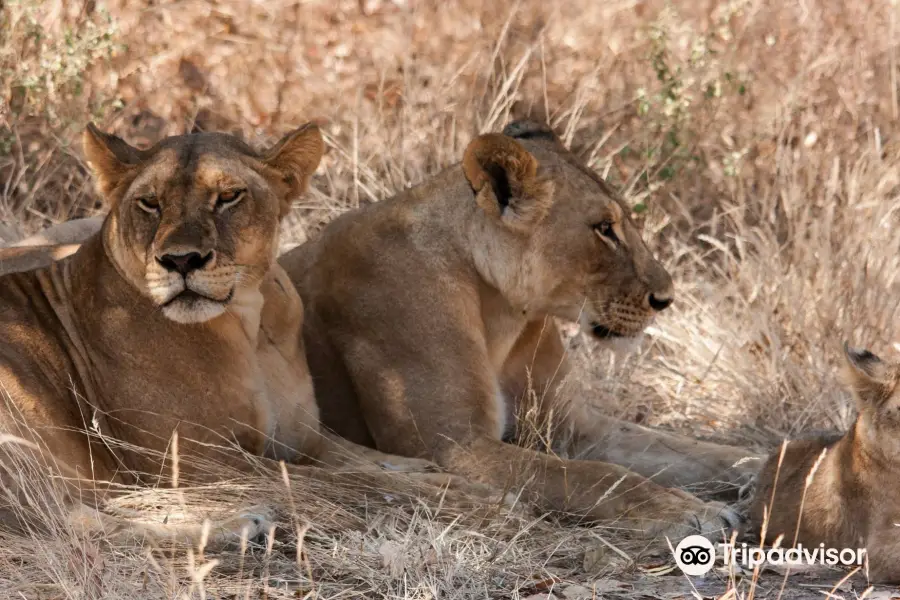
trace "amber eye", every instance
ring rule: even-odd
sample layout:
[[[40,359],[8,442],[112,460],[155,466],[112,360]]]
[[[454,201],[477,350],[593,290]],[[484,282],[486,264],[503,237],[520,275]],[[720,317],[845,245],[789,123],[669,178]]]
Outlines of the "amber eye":
[[[216,209],[221,211],[236,205],[244,197],[246,190],[244,189],[233,189],[218,193],[216,204]]]
[[[615,244],[619,242],[618,238],[613,227],[613,224],[609,221],[604,221],[591,225],[596,234],[609,241]]]
[[[140,209],[146,212],[154,215],[159,214],[160,208],[157,200],[155,196],[149,195],[151,196],[144,196],[137,199],[137,204]]]

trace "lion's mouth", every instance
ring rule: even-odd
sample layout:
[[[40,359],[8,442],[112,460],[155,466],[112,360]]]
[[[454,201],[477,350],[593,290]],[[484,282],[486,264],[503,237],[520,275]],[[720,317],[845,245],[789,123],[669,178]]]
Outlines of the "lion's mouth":
[[[222,304],[226,304],[230,302],[234,295],[234,288],[232,287],[224,298],[216,298],[203,294],[191,289],[187,288],[179,294],[177,294],[161,305],[162,309],[168,307],[177,302],[188,306],[189,307],[201,302],[210,302]]]
[[[228,304],[234,296],[234,288],[232,288],[224,298],[216,298],[190,289],[186,289],[171,298],[161,305],[162,312],[169,319],[178,323],[187,324],[206,322],[224,313]]]
[[[598,323],[591,323],[591,330],[593,335],[599,339],[611,339],[623,337],[626,337],[625,334],[618,332]]]

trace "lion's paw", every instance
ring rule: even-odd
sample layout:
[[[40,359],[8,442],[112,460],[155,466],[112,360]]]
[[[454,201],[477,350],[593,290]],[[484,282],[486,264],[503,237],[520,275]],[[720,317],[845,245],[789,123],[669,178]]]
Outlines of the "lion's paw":
[[[274,526],[274,510],[265,506],[257,506],[243,511],[235,517],[223,524],[222,530],[225,530],[226,535],[235,539],[257,540],[266,537]]]
[[[692,535],[701,535],[713,541],[721,541],[730,537],[734,531],[742,533],[746,521],[739,511],[720,502],[704,502],[682,491],[673,489],[663,496],[655,499],[652,507],[648,507],[644,517],[638,516],[643,533],[649,537],[665,536],[676,543],[683,538]]]

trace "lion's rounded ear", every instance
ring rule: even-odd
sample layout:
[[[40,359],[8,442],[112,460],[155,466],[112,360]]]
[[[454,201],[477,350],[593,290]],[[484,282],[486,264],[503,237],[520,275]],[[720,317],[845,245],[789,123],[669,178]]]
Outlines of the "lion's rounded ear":
[[[133,147],[117,136],[100,131],[93,123],[88,123],[82,137],[83,149],[86,158],[94,173],[100,193],[107,196],[122,180],[131,169],[141,161],[141,151]]]
[[[546,142],[551,142],[562,147],[563,145],[559,138],[549,126],[541,122],[530,119],[520,119],[509,122],[503,129],[503,134],[514,139],[523,139],[538,140]]]
[[[493,133],[478,136],[468,145],[464,154],[462,166],[466,177],[476,194],[477,203],[489,214],[499,216],[512,227],[526,228],[541,221],[552,204],[552,185],[537,176],[538,160],[520,144],[508,136]]]
[[[289,202],[299,195],[306,191],[310,178],[317,168],[325,151],[324,140],[318,127],[313,123],[307,123],[284,136],[283,138],[263,154],[263,162],[280,173],[289,185],[290,189],[287,200]]]
[[[893,387],[890,376],[888,365],[878,356],[867,350],[850,347],[848,343],[844,342],[844,353],[847,364],[842,375],[843,381],[854,393],[862,408],[867,403],[879,404],[889,396]]]

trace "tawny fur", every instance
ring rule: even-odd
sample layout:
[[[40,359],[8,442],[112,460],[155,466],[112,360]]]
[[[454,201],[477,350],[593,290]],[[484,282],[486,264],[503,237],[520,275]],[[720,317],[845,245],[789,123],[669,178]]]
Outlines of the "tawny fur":
[[[506,317],[502,298],[499,312],[493,304],[497,298],[488,298],[482,310],[487,327],[493,330],[501,329],[511,324],[515,331],[521,330],[517,337],[506,335],[508,343],[495,345],[491,362],[502,365],[495,401],[497,435],[512,437],[516,431],[516,415],[524,411],[526,399],[537,399],[539,416],[553,427],[574,425],[577,435],[569,452],[583,457],[608,461],[625,466],[664,485],[685,485],[702,486],[709,482],[736,481],[756,467],[750,462],[734,467],[749,454],[740,449],[710,444],[597,415],[588,398],[571,397],[561,386],[570,370],[554,319],[550,318],[532,318],[524,325]],[[528,236],[529,222],[539,224],[553,205],[553,182],[547,177],[537,177],[538,160],[510,137],[494,134],[482,137],[482,142],[468,147],[463,163],[469,184],[476,193],[476,202],[481,209]],[[601,194],[612,196],[608,188],[561,147],[552,132],[530,123],[516,122],[507,131],[518,128],[529,137],[545,142],[544,164],[563,169],[573,168],[590,179],[580,192],[591,195],[599,185]],[[359,415],[349,414],[325,401],[324,408],[337,430],[364,443],[373,443]],[[510,184],[519,186],[504,215],[495,197],[494,186],[488,172],[498,165],[512,173]],[[57,240],[59,227],[40,233],[40,243],[71,241],[65,230]],[[328,362],[328,358],[319,356],[320,346],[312,360]],[[41,249],[38,260],[46,260],[47,249]],[[344,379],[331,384],[347,386],[351,381]],[[614,206],[613,210],[620,218],[625,212]],[[297,259],[295,252],[284,259],[289,262]],[[93,227],[99,228],[100,219],[93,219]],[[84,220],[88,230],[92,220]]]
[[[543,508],[600,520],[619,520],[642,535],[702,533],[715,536],[739,523],[736,514],[719,503],[705,503],[683,492],[668,489],[620,466],[593,460],[564,460],[502,442],[515,428],[516,402],[523,396],[529,368],[539,391],[555,389],[567,367],[552,317],[577,321],[600,336],[637,336],[672,298],[672,278],[646,247],[625,206],[605,183],[571,156],[545,127],[516,123],[506,130],[512,135],[488,134],[473,139],[460,164],[397,196],[338,217],[316,238],[279,259],[299,290],[308,314],[302,330],[324,425],[355,442],[405,456],[432,459],[450,471],[492,485],[519,490]],[[697,477],[722,476],[745,452],[682,440],[667,449],[667,436],[598,419],[585,407],[586,401],[550,393],[544,417],[564,421],[597,445],[605,434],[617,435],[635,455],[617,458],[640,463],[639,444],[667,457],[675,469]],[[700,456],[701,469],[682,468],[692,450]]]
[[[0,435],[0,481],[7,492],[0,501],[25,502],[15,464],[24,455],[69,479],[65,494],[70,518],[129,535],[176,534],[192,539],[199,531],[141,525],[97,512],[112,485],[165,482],[172,461],[162,464],[150,454],[128,449],[133,445],[164,455],[174,432],[179,433],[182,481],[207,480],[215,475],[191,467],[200,456],[249,472],[250,466],[229,444],[261,457],[274,476],[281,470],[275,460],[312,463],[319,466],[288,466],[291,473],[335,482],[385,484],[377,461],[389,462],[394,468],[427,469],[428,463],[384,455],[320,432],[317,407],[300,337],[304,309],[295,288],[274,261],[280,221],[297,195],[302,193],[323,152],[322,137],[313,125],[294,131],[268,152],[257,153],[232,136],[205,134],[167,138],[149,150],[135,150],[121,140],[90,127],[85,134],[85,153],[96,172],[99,188],[113,208],[101,226],[75,253],[54,263],[59,247],[6,248],[0,252],[0,361]],[[157,294],[161,288],[179,290],[176,274],[159,268],[166,252],[210,253],[208,263],[182,278],[180,285],[210,296],[206,300]],[[242,515],[213,529],[227,537],[249,527],[251,537],[266,529],[265,512]],[[370,474],[330,473],[318,467],[359,466],[366,460]],[[23,256],[44,268],[23,271],[3,258]],[[221,207],[218,195],[238,189],[242,200]],[[446,484],[452,477],[428,472],[423,479]],[[103,439],[115,439],[129,446],[110,448]],[[72,241],[66,232],[47,240]],[[17,511],[0,511],[7,520]],[[91,235],[93,225],[79,231]]]
[[[784,536],[782,544],[788,546],[799,543],[809,548],[823,544],[831,548],[866,548],[872,581],[900,582],[900,502],[893,485],[900,477],[900,362],[887,363],[869,352],[845,348],[848,362],[843,377],[857,400],[858,417],[845,435],[788,442],[782,458],[780,448],[771,455],[759,473],[751,509],[751,520],[754,531],[760,531],[767,517],[766,542],[771,543],[780,535]]]

